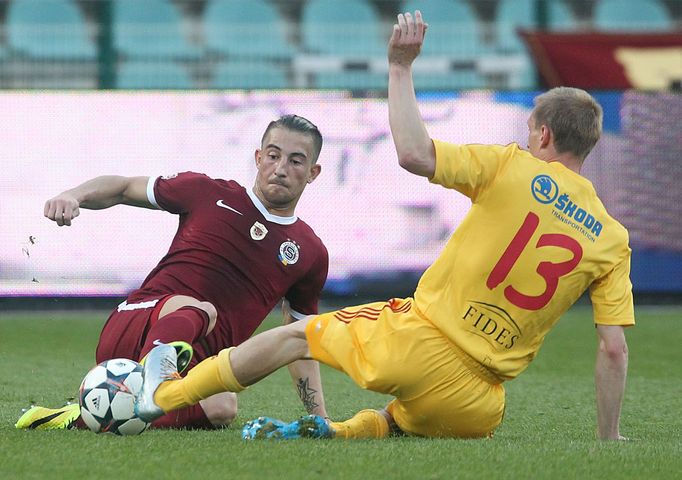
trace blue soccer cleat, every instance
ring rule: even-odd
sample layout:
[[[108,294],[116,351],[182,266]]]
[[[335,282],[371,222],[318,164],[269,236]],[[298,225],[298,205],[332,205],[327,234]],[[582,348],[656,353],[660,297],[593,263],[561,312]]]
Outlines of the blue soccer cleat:
[[[333,430],[327,423],[325,419],[317,415],[308,415],[290,423],[286,423],[280,420],[268,417],[260,417],[246,423],[242,430],[242,437],[244,440],[265,439],[281,439],[285,440],[303,438],[332,438],[334,434]]]

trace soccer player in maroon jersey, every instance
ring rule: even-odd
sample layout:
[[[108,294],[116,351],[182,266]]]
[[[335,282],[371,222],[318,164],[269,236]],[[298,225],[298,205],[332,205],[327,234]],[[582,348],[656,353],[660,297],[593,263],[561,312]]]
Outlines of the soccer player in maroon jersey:
[[[179,216],[179,227],[168,252],[137,289],[113,311],[102,331],[96,353],[97,363],[114,358],[143,359],[156,342],[185,342],[193,347],[194,354],[189,367],[227,347],[237,345],[247,340],[282,298],[284,324],[318,312],[318,300],[327,275],[328,255],[326,248],[310,227],[293,213],[306,186],[319,175],[321,168],[317,161],[322,145],[322,137],[316,126],[300,116],[286,115],[269,124],[255,153],[257,172],[253,188],[246,188],[236,182],[210,178],[202,174],[186,172],[164,177],[135,177],[103,176],[90,180],[47,201],[43,213],[60,226],[69,226],[81,209],[104,209],[119,204],[165,210]],[[229,424],[236,415],[237,399],[234,393],[220,393],[180,412],[174,412],[155,421],[154,427],[210,428]],[[289,369],[307,411],[327,417],[317,362],[305,360]],[[33,406],[17,421],[17,428],[66,428],[79,417],[79,405],[68,405],[60,410]]]

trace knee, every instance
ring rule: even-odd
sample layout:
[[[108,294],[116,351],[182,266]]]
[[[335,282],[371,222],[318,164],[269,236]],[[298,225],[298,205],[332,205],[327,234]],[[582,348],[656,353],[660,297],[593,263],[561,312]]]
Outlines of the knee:
[[[283,334],[282,344],[286,343],[291,352],[297,352],[298,358],[303,358],[309,356],[309,350],[307,340],[305,333],[305,328],[308,322],[305,318],[304,320],[300,320],[290,324],[280,327]]]
[[[308,324],[315,316],[310,315],[303,319],[295,321],[291,323],[284,326],[285,331],[286,331],[288,336],[292,338],[296,338],[300,340],[306,340],[306,328]]]
[[[233,393],[227,392],[212,396],[200,402],[206,416],[211,423],[213,425],[217,427],[229,425],[234,419],[237,413],[237,396]]]
[[[235,418],[237,413],[236,405],[226,404],[213,406],[210,410],[205,410],[206,415],[211,424],[217,427],[230,425]]]

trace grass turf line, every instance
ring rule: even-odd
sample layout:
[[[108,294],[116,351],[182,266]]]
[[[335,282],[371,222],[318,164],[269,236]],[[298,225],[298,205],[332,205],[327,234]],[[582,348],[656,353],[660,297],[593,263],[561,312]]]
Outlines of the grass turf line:
[[[593,375],[596,340],[590,309],[582,307],[571,310],[549,335],[537,359],[520,378],[506,384],[508,404],[505,421],[492,440],[461,441],[403,438],[380,441],[318,441],[312,440],[243,442],[239,431],[244,422],[263,414],[291,420],[304,413],[285,369],[239,395],[240,411],[233,427],[220,431],[148,431],[137,437],[117,437],[84,431],[20,432],[13,427],[21,408],[33,403],[54,406],[75,395],[81,379],[94,362],[94,346],[107,313],[0,314],[0,353],[3,359],[0,380],[0,462],[3,478],[64,478],[78,476],[145,478],[202,478],[359,478],[606,478],[679,478],[682,467],[682,447],[680,346],[682,342],[682,309],[637,309],[637,326],[626,331],[630,350],[630,368],[621,422],[621,433],[634,439],[626,444],[595,441],[595,416]],[[346,376],[323,366],[323,379],[329,411],[334,418],[347,418],[360,408],[384,406],[388,397],[360,390]],[[266,326],[276,326],[276,317],[271,317]]]

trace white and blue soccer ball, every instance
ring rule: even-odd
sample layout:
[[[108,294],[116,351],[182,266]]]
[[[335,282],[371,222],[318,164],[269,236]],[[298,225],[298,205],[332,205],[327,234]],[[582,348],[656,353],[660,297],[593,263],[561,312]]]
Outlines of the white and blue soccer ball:
[[[99,364],[88,372],[81,384],[79,392],[79,399],[82,418],[91,431],[98,433],[112,433],[118,435],[134,435],[142,433],[149,425],[136,416],[134,410],[134,400],[142,385],[143,366],[132,360],[119,358],[106,361]]]

